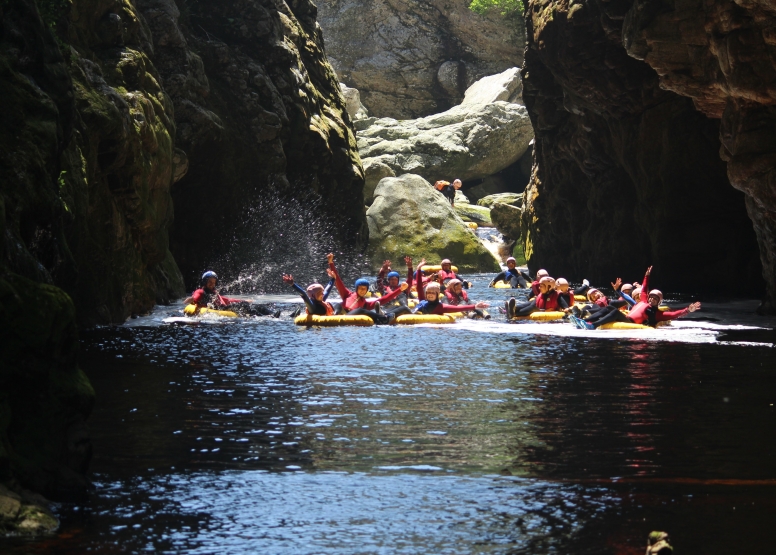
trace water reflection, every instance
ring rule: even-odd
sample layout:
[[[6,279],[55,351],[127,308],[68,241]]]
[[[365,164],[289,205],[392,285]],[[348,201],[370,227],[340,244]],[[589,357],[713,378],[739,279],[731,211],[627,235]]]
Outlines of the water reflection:
[[[95,444],[94,493],[86,506],[60,506],[64,527],[58,538],[41,542],[0,544],[0,551],[16,553],[159,552],[216,553],[638,553],[650,529],[668,528],[688,552],[725,553],[735,550],[757,553],[770,541],[776,483],[775,351],[771,348],[624,339],[618,340],[520,332],[523,328],[496,322],[490,328],[470,327],[299,329],[286,320],[268,319],[201,327],[142,326],[91,330],[83,335],[83,365],[98,392],[98,404],[90,425]],[[724,527],[739,543],[703,535],[709,529]]]

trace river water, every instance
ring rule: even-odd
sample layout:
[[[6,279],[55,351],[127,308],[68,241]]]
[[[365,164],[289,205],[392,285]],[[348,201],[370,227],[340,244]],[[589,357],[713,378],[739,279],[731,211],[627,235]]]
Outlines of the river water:
[[[3,553],[390,554],[548,553],[641,555],[649,531],[668,530],[679,553],[773,553],[776,516],[776,360],[774,321],[750,316],[751,302],[708,304],[692,319],[655,331],[586,332],[565,324],[507,323],[494,307],[492,321],[463,321],[447,326],[304,329],[295,327],[290,319],[208,320],[197,326],[173,326],[160,323],[182,307],[163,307],[124,326],[90,330],[82,334],[82,363],[98,394],[90,426],[95,452],[92,468],[93,489],[87,502],[55,506],[63,525],[57,537],[33,541],[3,540]],[[485,289],[486,278],[475,276],[471,297],[502,303],[509,291]],[[273,300],[298,301],[286,295]]]

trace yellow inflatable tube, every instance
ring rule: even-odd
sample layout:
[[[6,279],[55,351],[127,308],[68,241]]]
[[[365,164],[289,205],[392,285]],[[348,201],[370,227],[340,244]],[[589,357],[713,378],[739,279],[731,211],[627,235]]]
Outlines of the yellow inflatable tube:
[[[598,329],[611,330],[621,330],[644,329],[649,329],[651,326],[646,326],[634,323],[626,322],[611,322],[606,324],[601,325]]]
[[[184,310],[184,314],[188,316],[202,315],[209,314],[213,314],[225,317],[238,317],[238,314],[232,311],[222,310],[217,310],[206,308],[201,308],[197,314],[195,314],[196,309],[196,305],[191,304],[185,306]]]
[[[323,316],[303,314],[294,318],[294,323],[299,326],[319,326],[323,327],[344,326],[371,326],[375,324],[369,316],[363,315],[341,315]]]
[[[417,314],[409,314],[397,316],[394,322],[397,324],[407,325],[420,324],[450,324],[455,322],[456,320],[455,314],[463,314],[461,313],[454,313],[452,314],[433,315]]]
[[[575,301],[582,302],[587,302],[587,297],[583,295],[575,295],[574,297]]]
[[[424,265],[422,269],[425,274],[437,273],[442,270],[441,265]],[[451,268],[452,271],[457,274],[458,270],[457,266],[452,265]]]
[[[542,321],[552,321],[562,319],[565,315],[565,313],[561,311],[549,311],[545,312],[534,312],[528,316],[520,317],[516,317],[512,320],[519,320]]]
[[[495,283],[494,282],[493,288],[500,289],[512,289],[511,285],[509,282],[499,281]]]

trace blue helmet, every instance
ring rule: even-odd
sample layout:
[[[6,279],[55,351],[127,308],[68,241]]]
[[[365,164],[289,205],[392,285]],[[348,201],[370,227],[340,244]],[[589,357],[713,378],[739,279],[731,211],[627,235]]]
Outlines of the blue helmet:
[[[360,278],[355,281],[355,287],[357,288],[361,286],[364,286],[368,288],[370,284],[368,280],[364,278]]]
[[[212,271],[206,271],[202,276],[200,281],[204,284],[207,280],[211,278],[215,278],[217,282],[218,281],[218,277],[216,273]]]
[[[392,271],[387,274],[387,278],[389,279],[394,277],[398,279],[400,278],[400,274],[399,273],[395,271]]]

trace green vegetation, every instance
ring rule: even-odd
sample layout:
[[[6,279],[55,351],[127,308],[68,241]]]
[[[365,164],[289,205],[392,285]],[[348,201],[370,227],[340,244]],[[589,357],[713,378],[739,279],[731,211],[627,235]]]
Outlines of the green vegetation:
[[[492,10],[497,10],[504,16],[522,15],[524,12],[524,5],[522,0],[473,0],[469,6],[471,10],[479,14],[484,14]]]

